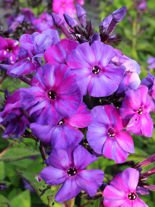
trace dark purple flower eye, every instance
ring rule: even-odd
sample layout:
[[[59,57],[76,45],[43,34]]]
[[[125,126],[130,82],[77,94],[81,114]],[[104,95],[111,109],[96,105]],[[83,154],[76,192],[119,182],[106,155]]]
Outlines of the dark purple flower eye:
[[[93,73],[96,75],[99,74],[100,70],[101,70],[99,66],[98,67],[97,65],[93,67],[92,72]]]
[[[48,97],[53,100],[57,99],[56,98],[56,93],[52,90],[51,89],[48,93]]]
[[[67,173],[69,176],[73,176],[77,174],[77,169],[73,167],[69,168],[67,171]]]
[[[58,123],[58,125],[63,125],[64,124],[64,120],[60,120]]]
[[[132,192],[128,194],[128,199],[131,200],[135,200],[137,197],[137,195],[133,192]]]
[[[137,112],[139,115],[143,114],[143,108],[141,106],[137,111]]]
[[[112,138],[115,137],[116,133],[115,135],[115,130],[113,128],[109,128],[108,131],[108,136]]]

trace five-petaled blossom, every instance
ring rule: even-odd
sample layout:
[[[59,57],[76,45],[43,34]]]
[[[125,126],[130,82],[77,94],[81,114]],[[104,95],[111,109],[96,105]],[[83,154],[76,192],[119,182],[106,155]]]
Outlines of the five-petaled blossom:
[[[78,146],[72,150],[71,147],[66,150],[62,149],[53,150],[49,157],[47,161],[48,166],[43,169],[40,174],[40,177],[49,185],[57,185],[62,184],[62,186],[59,190],[54,199],[58,202],[63,202],[72,198],[79,194],[81,190],[83,190],[89,194],[89,196],[94,196],[101,185],[102,184],[104,173],[100,170],[95,170],[93,169],[89,170],[85,169],[90,163],[95,162],[97,158],[93,155],[92,155],[85,149],[81,146]]]
[[[151,98],[148,93],[148,89],[146,86],[142,85],[136,90],[128,90],[122,104],[121,111],[122,117],[124,120],[124,124],[126,125],[126,129],[131,132],[138,135],[143,135],[147,137],[151,137],[153,132],[153,121],[151,118],[150,113],[153,109],[154,107],[153,102]]]
[[[26,110],[30,109],[30,115],[34,113],[41,113],[43,109],[46,109],[50,107],[53,108],[60,113],[66,115],[72,114],[76,111],[79,106],[81,102],[81,94],[77,84],[76,83],[74,74],[72,74],[67,66],[62,64],[53,66],[47,64],[40,68],[36,74],[35,75],[32,81],[32,86],[28,88],[24,88],[23,87],[21,96],[23,106]]]
[[[121,173],[117,175],[114,178],[109,185],[106,186],[103,193],[104,199],[104,206],[107,207],[148,207],[138,196],[136,190],[139,180],[139,171],[133,168],[127,168]]]
[[[106,106],[98,106],[92,109],[92,117],[93,121],[92,122],[88,128],[87,138],[88,142],[94,151],[99,154],[103,154],[106,157],[115,160],[115,162],[120,163],[125,161],[130,153],[134,153],[134,144],[132,138],[129,133],[125,131],[123,125],[121,117],[117,109],[113,106],[109,105],[104,105]]]
[[[68,115],[61,114],[54,110],[50,108],[42,112],[40,116],[37,121],[38,122],[32,123],[30,127],[34,135],[35,134],[39,139],[39,140],[45,144],[52,144],[52,147],[58,148],[62,148],[72,146],[78,144],[82,139],[84,135],[83,134],[78,128],[84,128],[88,126],[90,124],[91,120],[91,115],[89,111],[84,104],[81,104],[75,112],[74,114]]]
[[[124,74],[124,70],[121,66],[117,66],[112,63],[112,59],[115,55],[115,50],[110,46],[102,43],[98,41],[95,41],[90,47],[89,43],[84,43],[78,46],[77,47],[71,54],[68,58],[67,62],[69,66],[73,71],[76,75],[77,79],[77,83],[78,83],[83,95],[86,95],[88,91],[90,96],[97,97],[109,96],[117,90],[120,83],[122,79]]]

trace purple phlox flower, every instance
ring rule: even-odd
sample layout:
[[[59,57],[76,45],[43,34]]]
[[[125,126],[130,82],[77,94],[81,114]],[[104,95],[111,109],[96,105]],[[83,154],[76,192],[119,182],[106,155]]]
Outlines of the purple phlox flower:
[[[110,184],[106,186],[103,193],[104,199],[104,206],[107,207],[131,207],[135,206],[140,207],[148,207],[144,202],[144,201],[139,198],[137,194],[136,189],[138,185],[139,179],[139,171],[133,168],[127,168],[121,173],[120,173],[114,177]]]
[[[40,68],[34,77],[32,81],[32,87],[23,89],[22,98],[23,107],[27,110],[30,109],[30,114],[42,112],[41,111],[46,108],[53,107],[60,113],[66,115],[74,113],[78,108],[81,102],[81,94],[75,79],[75,75],[71,73],[71,72],[67,66],[62,64],[61,65],[53,66],[47,64]]]
[[[137,3],[136,7],[138,11],[145,11],[147,8],[147,1],[145,0],[138,0]]]
[[[134,153],[134,144],[132,138],[129,133],[125,131],[123,126],[122,119],[118,111],[114,106],[110,105],[106,105],[104,106],[98,106],[93,108],[92,111],[92,119],[93,119],[92,123],[88,126],[87,139],[89,144],[94,151],[98,154],[103,155],[108,158],[113,160],[118,163],[121,163],[125,161],[130,153]]]
[[[135,90],[128,90],[122,104],[121,111],[122,117],[124,120],[124,124],[126,125],[126,129],[131,132],[138,135],[143,135],[147,137],[151,137],[153,132],[153,121],[151,118],[150,113],[153,109],[154,107],[153,102],[151,98],[148,93],[148,89],[146,86],[142,85],[137,89]]]
[[[120,84],[117,92],[120,93],[127,90],[128,89],[137,89],[139,86],[141,82],[139,75],[141,71],[140,69],[140,65],[134,60],[126,56],[120,51],[116,49],[116,56],[112,59],[113,63],[119,66],[121,66],[125,68],[125,71],[124,76]]]
[[[19,44],[18,41],[8,38],[4,38],[0,36],[0,61],[1,63],[10,64],[14,64],[16,62],[18,55],[19,48]]]
[[[53,150],[47,161],[48,165],[48,166],[44,168],[40,174],[41,178],[49,185],[58,185],[62,184],[62,186],[59,190],[54,199],[58,202],[63,202],[67,200],[69,200],[79,194],[81,190],[82,190],[89,194],[91,197],[95,195],[99,187],[102,183],[104,174],[101,170],[86,170],[85,168],[91,163],[97,160],[95,156],[90,154],[86,149],[81,146],[78,146],[73,150],[70,148],[66,150],[61,149]]]
[[[28,51],[29,53],[36,54],[44,53],[47,48],[54,44],[58,43],[60,39],[59,40],[59,35],[57,31],[53,29],[49,29],[42,32],[43,33],[36,32],[31,35],[30,34],[26,34],[22,35],[20,39],[20,43],[21,47],[22,47]],[[24,43],[26,42],[27,44]]]
[[[35,18],[33,12],[32,13],[31,9],[27,8],[22,8],[19,14],[17,15],[11,16],[9,17],[7,23],[8,21],[8,24],[9,30],[14,32],[14,30],[15,32],[17,28],[21,26],[19,25],[25,24],[22,26],[26,26],[28,28],[24,28],[27,30],[24,32],[29,32],[29,30],[30,28],[31,30],[30,25],[32,26],[33,19]]]
[[[124,70],[121,66],[117,66],[112,63],[112,59],[115,55],[115,50],[110,46],[105,44],[98,41],[95,41],[91,46],[87,43],[80,44],[69,56],[67,61],[68,65],[76,75],[77,79],[77,82],[80,88],[83,95],[84,95],[88,92],[90,96],[97,97],[99,97],[108,96],[112,94],[117,90],[119,85],[122,80],[124,74]]]
[[[42,32],[48,29],[52,29],[54,26],[53,20],[51,15],[46,12],[45,12],[41,14],[38,18],[34,19],[33,23],[34,27],[36,27],[39,32]]]
[[[66,64],[66,59],[67,57],[72,51],[73,50],[77,47],[78,43],[72,40],[66,39],[61,40],[58,44],[57,44],[50,47],[46,50],[44,54],[45,60],[47,63],[52,64]]]
[[[22,75],[26,75],[30,74],[34,72],[39,68],[42,63],[43,55],[44,57],[44,51],[49,47],[54,44],[56,44],[59,40],[59,36],[57,31],[55,30],[49,29],[41,33],[36,32],[31,35],[29,34],[25,34],[21,36],[20,41],[20,48],[18,58],[20,59],[15,64],[10,67],[7,68],[7,71],[8,75],[15,77],[21,76]],[[26,45],[25,43],[26,41]]]
[[[100,32],[101,40],[104,42],[110,40],[111,36],[112,38],[114,37],[110,35],[112,34],[112,33],[115,29],[118,23],[122,21],[125,16],[127,11],[126,7],[122,7],[122,8],[116,10],[111,14],[104,19],[100,24],[99,29],[100,27]]]
[[[20,90],[16,90],[11,96],[10,95],[7,99],[4,110],[1,112],[0,113],[0,124],[4,126],[5,128],[5,130],[3,136],[5,138],[11,137],[16,138],[20,137],[24,132],[27,127],[28,127],[29,123],[29,122],[21,107],[20,100]]]
[[[39,140],[45,144],[52,144],[53,147],[54,145],[54,148],[62,148],[70,146],[74,146],[79,143],[82,139],[83,137],[83,133],[77,128],[84,128],[88,126],[90,124],[91,120],[91,115],[84,104],[81,104],[75,113],[69,116],[63,115],[58,113],[57,111],[49,109],[46,111],[42,112],[36,123],[32,123],[30,127],[34,135],[39,138]]]
[[[149,94],[152,98],[154,103],[154,112],[155,110],[155,76],[154,76],[149,73],[147,77],[142,80],[142,84],[147,86],[149,90]]]
[[[148,68],[149,69],[155,69],[155,57],[149,57],[147,61],[148,65],[149,65]]]

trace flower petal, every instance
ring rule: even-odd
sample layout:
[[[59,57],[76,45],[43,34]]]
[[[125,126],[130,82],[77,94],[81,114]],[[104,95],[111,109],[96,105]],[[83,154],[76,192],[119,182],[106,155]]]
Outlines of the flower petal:
[[[103,181],[104,173],[100,170],[84,170],[80,172],[79,171],[77,179],[77,183],[81,188],[82,190],[86,191],[89,195],[90,196],[94,196],[96,193],[98,189],[101,185]]]
[[[78,194],[79,194],[81,190],[79,186],[77,185],[76,180],[75,178],[70,178],[68,179],[67,179],[63,185],[59,190],[55,197],[55,200],[58,202],[63,202],[69,200],[74,197]]]
[[[93,155],[88,152],[84,147],[80,146],[79,146],[75,148],[73,154],[74,163],[77,169],[82,169],[86,168],[89,164],[97,160],[96,156]]]
[[[67,176],[67,174],[63,170],[55,168],[51,166],[47,166],[49,167],[45,167],[41,172],[40,175],[43,180],[45,180],[46,183],[50,185],[58,185],[62,183],[66,180]]]

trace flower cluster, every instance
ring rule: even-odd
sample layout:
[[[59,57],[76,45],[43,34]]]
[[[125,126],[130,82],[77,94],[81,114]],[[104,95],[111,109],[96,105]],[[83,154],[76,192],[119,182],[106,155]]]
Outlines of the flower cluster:
[[[0,68],[9,76],[13,78],[18,78],[26,83],[27,87],[16,90],[13,94],[8,96],[3,110],[0,114],[0,123],[4,128],[4,138],[8,137],[19,138],[25,136],[26,131],[30,131],[44,149],[44,159],[48,154],[48,158],[44,160],[46,165],[39,175],[48,185],[62,185],[54,199],[59,202],[64,202],[76,196],[83,190],[91,197],[95,196],[98,190],[102,190],[104,198],[104,207],[130,207],[135,206],[144,207],[148,206],[138,197],[138,188],[146,188],[151,191],[154,188],[141,181],[151,174],[141,173],[141,164],[126,169],[115,177],[109,184],[104,184],[104,174],[102,170],[98,169],[86,169],[89,165],[100,157],[104,159],[111,159],[117,164],[125,162],[130,154],[134,153],[134,146],[133,135],[137,135],[142,136],[141,141],[147,137],[152,137],[154,125],[151,115],[155,110],[155,78],[150,74],[141,82],[139,75],[140,73],[140,67],[137,62],[124,54],[119,50],[110,45],[117,40],[117,35],[113,33],[116,26],[123,19],[126,14],[126,8],[122,7],[108,16],[100,23],[98,32],[96,32],[91,23],[86,18],[86,11],[78,4],[76,8],[77,17],[66,14],[64,14],[69,7],[72,10],[73,1],[54,1],[53,10],[54,14],[43,13],[39,18],[35,18],[29,10],[23,10],[21,15],[10,21],[10,29],[15,31],[22,22],[28,22],[33,23],[33,32],[27,28],[27,33],[21,35],[18,41],[0,36]],[[67,37],[61,40],[57,28]],[[61,7],[62,11],[57,14],[57,9]],[[84,1],[75,1],[82,4]]]

